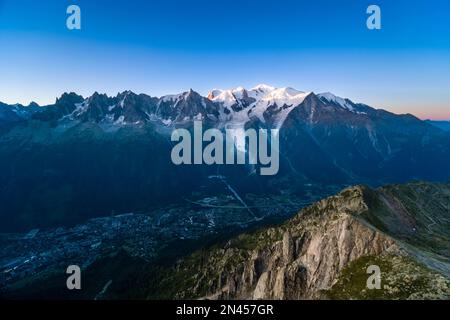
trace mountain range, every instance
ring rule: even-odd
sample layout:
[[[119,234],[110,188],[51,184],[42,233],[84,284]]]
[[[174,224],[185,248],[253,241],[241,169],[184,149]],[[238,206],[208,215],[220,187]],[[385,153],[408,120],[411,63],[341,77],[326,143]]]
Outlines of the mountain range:
[[[304,120],[313,123],[321,122],[322,109],[327,106],[328,112],[347,115],[372,117],[376,115],[394,115],[383,110],[377,110],[361,103],[355,103],[348,99],[339,97],[329,92],[318,94],[311,92],[303,92],[289,87],[277,88],[262,84],[248,90],[242,87],[226,90],[214,89],[205,97],[192,90],[178,94],[163,96],[158,98],[143,94],[136,94],[130,91],[125,91],[113,97],[95,92],[92,96],[85,98],[72,92],[63,94],[54,104],[40,107],[34,101],[27,106],[18,104],[14,105],[0,104],[0,118],[3,124],[18,122],[22,120],[35,119],[45,121],[57,121],[61,123],[70,121],[81,122],[91,122],[100,124],[135,125],[150,122],[158,122],[166,126],[180,124],[194,120],[210,121],[216,128],[235,124],[244,126],[251,121],[259,121],[270,126],[281,128],[291,112],[297,109],[307,98],[311,102],[316,98],[322,103],[315,108],[304,108],[308,116]],[[417,119],[410,115],[404,115],[412,119]]]
[[[33,103],[28,106],[0,104],[0,165],[3,173],[0,178],[1,231],[15,231],[77,222],[90,217],[109,214],[113,212],[147,211],[156,206],[171,204],[205,187],[211,176],[223,176],[238,192],[263,194],[278,193],[289,187],[301,195],[310,185],[332,185],[343,186],[363,183],[375,186],[391,182],[404,182],[416,179],[435,181],[450,181],[450,134],[430,123],[419,119],[410,114],[398,115],[328,93],[303,92],[290,88],[277,88],[266,85],[259,85],[250,89],[240,87],[228,90],[214,89],[205,97],[192,90],[180,94],[157,97],[125,91],[114,97],[96,93],[86,99],[75,93],[64,93],[53,105],[41,106]],[[174,166],[170,159],[171,142],[170,135],[173,129],[181,127],[192,130],[193,120],[202,120],[205,127],[224,128],[276,128],[280,130],[280,171],[275,177],[259,177],[254,166]]]

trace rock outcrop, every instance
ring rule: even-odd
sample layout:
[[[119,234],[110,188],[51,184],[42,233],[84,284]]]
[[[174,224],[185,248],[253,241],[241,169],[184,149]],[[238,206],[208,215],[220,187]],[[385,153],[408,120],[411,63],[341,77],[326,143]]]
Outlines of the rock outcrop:
[[[326,297],[325,293],[332,289],[339,280],[342,272],[364,257],[373,257],[388,260],[392,257],[411,259],[419,257],[411,245],[380,229],[385,229],[382,224],[375,226],[366,219],[380,212],[379,201],[386,202],[386,190],[373,190],[360,186],[345,189],[339,194],[304,209],[296,216],[278,227],[260,230],[252,234],[245,234],[231,240],[224,246],[198,252],[177,265],[166,280],[169,285],[174,274],[182,274],[186,281],[176,284],[176,298],[234,299],[309,299]],[[449,284],[447,275],[442,282],[445,294]],[[417,213],[412,213],[404,208],[402,213],[412,217]],[[424,270],[434,266],[425,264]],[[441,256],[440,262],[449,257]],[[393,217],[396,213],[386,214]],[[400,202],[405,199],[395,198]],[[422,252],[422,257],[428,254]]]

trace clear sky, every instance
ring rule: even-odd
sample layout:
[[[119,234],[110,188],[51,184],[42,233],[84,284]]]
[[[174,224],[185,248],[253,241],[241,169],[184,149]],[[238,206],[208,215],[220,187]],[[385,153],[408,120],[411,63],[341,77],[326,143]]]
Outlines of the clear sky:
[[[53,1],[11,0],[0,0],[0,102],[28,104],[31,100],[42,104],[53,103],[56,97],[67,91],[74,91],[85,96],[97,91],[115,95],[118,91],[131,90],[156,96],[184,91],[191,88],[203,94],[214,88],[249,87],[262,83],[278,86],[290,86],[300,90],[319,92],[329,91],[352,100],[399,113],[412,113],[422,118],[450,119],[450,1],[446,0],[289,0],[149,0],[145,1],[129,0],[57,0]],[[382,14],[382,30],[373,31],[366,29],[366,8],[371,4],[379,4]],[[81,7],[82,30],[67,30],[66,25],[66,10],[69,4],[77,4]]]

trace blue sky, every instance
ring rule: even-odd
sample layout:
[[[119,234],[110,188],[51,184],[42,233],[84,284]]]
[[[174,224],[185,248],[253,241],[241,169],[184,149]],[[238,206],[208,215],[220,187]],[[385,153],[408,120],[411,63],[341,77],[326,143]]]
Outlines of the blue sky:
[[[400,113],[410,112],[424,118],[450,119],[450,2],[446,0],[427,1],[423,0],[340,0],[291,1],[255,0],[194,0],[112,1],[60,0],[50,1],[0,0],[0,102],[28,104],[32,100],[42,104],[51,103],[64,91],[75,91],[86,96],[96,91],[112,94],[128,89],[157,96],[184,91],[191,88],[205,95],[211,88],[249,87],[262,83],[278,86],[291,86],[300,90],[320,92],[329,91],[342,96]],[[366,8],[371,4],[378,4],[382,11],[382,30],[372,32],[366,28]],[[81,7],[82,29],[70,31],[66,27],[66,9],[72,3]]]

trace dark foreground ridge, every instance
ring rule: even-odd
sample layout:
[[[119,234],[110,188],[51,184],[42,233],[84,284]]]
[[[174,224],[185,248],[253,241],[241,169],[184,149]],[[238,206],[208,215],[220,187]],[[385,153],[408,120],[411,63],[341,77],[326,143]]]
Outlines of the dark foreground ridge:
[[[102,257],[83,270],[83,290],[74,293],[65,288],[65,274],[31,277],[12,286],[3,294],[8,298],[109,299],[450,299],[450,185],[416,182],[403,185],[392,185],[377,189],[360,186],[348,188],[336,195],[320,201],[302,210],[294,217],[275,227],[267,227],[226,240],[218,240],[182,258],[149,262],[131,255],[127,248],[121,248],[115,253]],[[367,289],[368,269],[370,265],[380,267],[381,289]],[[178,246],[183,246],[184,241],[180,240]]]
[[[394,185],[374,190],[361,186],[349,188],[336,195],[321,201],[301,211],[293,218],[278,227],[265,229],[249,234],[244,234],[229,241],[225,245],[196,252],[165,272],[154,297],[179,298],[234,299],[309,299],[314,298],[337,299],[448,299],[450,295],[450,230],[450,185],[422,183],[413,183],[405,185]],[[381,289],[370,290],[366,288],[368,275],[366,271],[369,265],[379,266],[381,273]]]

